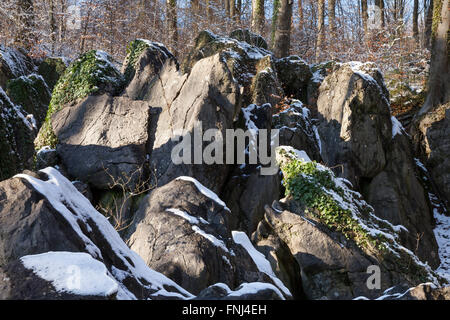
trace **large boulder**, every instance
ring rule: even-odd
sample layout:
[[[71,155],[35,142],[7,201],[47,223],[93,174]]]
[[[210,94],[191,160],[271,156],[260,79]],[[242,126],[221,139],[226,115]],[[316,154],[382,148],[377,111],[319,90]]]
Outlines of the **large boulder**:
[[[22,299],[28,297],[39,299],[52,298],[57,299],[65,297],[54,292],[67,291],[80,294],[78,289],[87,289],[82,292],[95,292],[99,280],[98,276],[107,277],[108,290],[103,292],[103,298],[110,297],[113,293],[117,299],[131,299],[192,298],[192,295],[161,274],[149,269],[138,255],[129,249],[105,217],[96,211],[87,199],[79,193],[73,184],[52,167],[41,171],[38,175],[27,172],[0,183],[0,270],[3,279],[9,279],[5,286],[2,281],[0,297]],[[70,280],[74,285],[71,289],[66,281],[54,275],[80,277]],[[30,277],[29,270],[47,282],[37,281],[35,276]],[[76,285],[79,279],[80,286]]]
[[[325,78],[327,76],[340,67],[340,63],[333,61],[324,62],[311,65],[310,68],[312,75],[307,84],[307,97],[305,103],[314,108],[315,110],[317,107],[317,100],[319,96],[319,90],[320,86]]]
[[[90,95],[97,95],[105,93],[114,94],[118,93],[123,88],[123,77],[112,62],[112,58],[107,53],[97,50],[91,50],[78,58],[68,67],[55,86],[45,120],[35,141],[36,149],[40,149],[45,146],[55,147],[58,141],[53,130],[51,120],[54,113],[64,108],[65,105],[78,102],[82,99]]]
[[[331,166],[342,164],[345,178],[356,184],[358,177],[372,178],[386,166],[386,157],[384,146],[389,144],[392,138],[392,126],[388,99],[382,94],[380,84],[370,76],[379,71],[372,69],[367,73],[361,69],[366,66],[350,63],[342,66],[326,78],[320,87],[320,93],[317,103],[320,122],[318,127],[322,142],[322,155],[325,162]]]
[[[214,34],[209,31],[202,31],[196,38],[195,45],[186,57],[181,65],[181,69],[183,73],[189,73],[193,66],[202,59],[216,54],[220,54],[221,58],[227,65],[234,79],[240,87],[242,91],[242,105],[271,103],[273,107],[280,101],[284,94],[280,81],[278,79],[276,71],[275,60],[272,53],[250,42],[240,41],[241,37],[237,36],[240,32],[236,30],[236,37],[222,37]]]
[[[310,110],[303,105],[299,100],[287,100],[273,116],[273,128],[279,130],[279,141],[280,145],[290,146],[296,149],[305,151],[313,159],[317,161],[321,161],[321,140],[316,125],[312,122]]]
[[[51,124],[58,142],[56,150],[68,173],[76,179],[89,183],[99,189],[107,189],[116,182],[123,184],[132,191],[136,185],[145,180],[149,135],[149,128],[151,119],[149,103],[142,101],[133,101],[126,97],[112,97],[107,94],[102,95],[89,96],[77,104],[67,106],[52,116]]]
[[[38,67],[37,73],[42,76],[50,90],[52,92],[60,77],[62,76],[69,65],[69,63],[66,59],[58,57],[48,57],[41,62]]]
[[[450,161],[449,157],[450,151],[450,103],[440,106],[431,112],[419,116],[414,121],[410,131],[413,139],[416,153],[421,159],[429,171],[433,180],[437,187],[435,191],[446,204],[447,211],[450,211]]]
[[[163,185],[181,175],[186,175],[195,177],[203,184],[217,193],[224,182],[229,169],[226,165],[219,163],[208,165],[194,163],[194,155],[198,156],[209,143],[205,141],[200,141],[202,133],[209,129],[219,128],[221,138],[225,139],[227,129],[233,128],[233,121],[239,111],[239,104],[240,92],[228,68],[218,54],[201,60],[195,65],[189,75],[182,76],[176,69],[171,59],[165,66],[159,76],[161,80],[154,84],[150,90],[148,102],[156,114],[151,128],[152,136],[150,159],[150,169],[155,171],[155,175],[158,185]],[[186,162],[175,164],[171,157],[172,149],[182,141],[190,145],[185,148],[191,149],[191,157]],[[226,163],[223,157],[222,163]]]
[[[95,284],[97,287],[91,286],[83,288],[83,290],[72,288],[68,285],[64,286],[64,282],[71,283],[70,278],[73,274],[69,271],[74,270],[74,265],[68,265],[54,273],[55,277],[49,278],[43,273],[39,275],[31,268],[25,267],[22,260],[17,260],[16,262],[9,265],[5,271],[0,268],[0,275],[3,280],[0,284],[0,299],[5,300],[108,300],[116,299],[117,291],[117,284],[105,274],[99,273],[92,274],[97,280]],[[50,253],[52,260],[48,261],[49,264],[54,264],[58,262],[54,260],[60,254],[65,258],[71,253],[63,252],[61,253]],[[99,261],[95,260],[89,255],[86,254],[87,262],[102,265]],[[42,258],[42,254],[33,256],[25,256],[25,258],[37,258],[37,262]],[[81,271],[85,271],[91,272],[90,268]],[[106,284],[106,286],[98,286],[100,284]],[[107,268],[103,264],[104,271]],[[69,264],[73,261],[67,260]],[[56,277],[61,277],[56,281]],[[101,281],[105,279],[107,283]],[[93,279],[89,277],[88,281]]]
[[[35,66],[32,59],[25,54],[22,49],[17,49],[5,47],[2,45],[0,45],[0,87],[6,90],[6,85],[9,80],[22,76],[28,75],[34,71]]]
[[[232,212],[230,221],[233,229],[245,230],[249,235],[255,230],[257,225],[262,218],[264,213],[264,206],[279,198],[280,192],[280,181],[279,177],[276,173],[265,175],[261,173],[262,166],[266,167],[267,163],[261,163],[261,155],[259,152],[255,158],[256,163],[251,162],[250,152],[258,152],[260,146],[257,142],[261,130],[266,130],[268,137],[271,136],[272,120],[272,115],[273,109],[269,102],[262,105],[251,104],[245,108],[241,108],[241,112],[237,126],[242,129],[250,132],[252,138],[245,142],[245,150],[250,154],[245,157],[245,163],[237,163],[232,170],[221,195],[228,205]]]
[[[335,72],[326,77],[319,89],[318,108],[320,122],[318,128],[322,143],[322,157],[327,165],[335,168],[335,172],[350,181],[356,189],[361,191],[370,204],[374,206],[376,215],[393,223],[404,226],[401,243],[414,252],[424,261],[435,267],[439,265],[436,242],[432,229],[433,221],[431,208],[424,189],[417,177],[417,168],[411,152],[411,146],[400,123],[390,113],[389,96],[381,74],[374,64],[352,62],[341,65]]]
[[[298,99],[306,103],[307,101],[307,89],[309,80],[312,78],[312,73],[310,68],[308,64],[298,56],[289,56],[277,60],[276,64],[276,68],[278,77],[283,85],[283,89],[286,95],[293,98]]]
[[[263,37],[259,35],[254,33],[247,29],[236,29],[230,33],[230,38],[232,38],[237,40],[246,42],[251,45],[265,49],[268,49],[268,45],[264,38]]]
[[[133,225],[129,229],[128,241],[130,248],[141,256],[149,267],[164,274],[191,292],[197,294],[209,286],[222,282],[231,288],[236,288],[243,283],[252,282],[272,282],[271,276],[272,272],[258,268],[250,252],[255,248],[246,246],[250,241],[242,245],[236,235],[231,233],[229,222],[230,211],[218,196],[194,179],[190,177],[180,177],[165,185],[152,191],[148,197],[143,200],[136,214]],[[238,237],[246,236],[242,232]],[[275,284],[280,285],[279,279]]]
[[[13,79],[8,82],[6,92],[14,104],[19,105],[29,114],[33,114],[38,130],[45,119],[48,107],[51,97],[51,92],[42,76],[35,74],[32,74]]]
[[[127,86],[125,94],[131,98],[137,100],[148,99],[149,89],[155,84],[153,83],[160,81],[159,76],[161,71],[167,60],[169,60],[178,68],[178,64],[175,58],[169,50],[161,44],[142,39],[138,39],[131,42],[127,48],[127,55],[123,63],[121,71],[124,75]]]
[[[36,125],[32,116],[27,114],[23,108],[14,104],[0,86],[0,181],[6,179],[23,170],[32,168],[34,151],[33,141],[36,135]]]
[[[374,209],[363,200],[361,195],[350,188],[347,180],[336,177],[329,168],[310,161],[306,153],[285,147],[279,147],[276,158],[280,164],[286,189],[286,198],[270,207],[266,207],[264,219],[253,236],[254,241],[258,247],[268,246],[264,251],[273,268],[281,279],[289,279],[288,284],[299,280],[296,269],[300,269],[304,294],[311,299],[351,299],[361,295],[371,298],[379,297],[386,289],[398,284],[404,284],[410,287],[428,281],[434,281],[437,285],[440,280],[430,267],[420,262],[414,254],[400,243],[401,227],[379,218],[374,213]],[[379,270],[379,287],[368,285],[373,270]],[[298,267],[287,269],[287,262],[294,258]],[[290,251],[282,249],[286,245]]]

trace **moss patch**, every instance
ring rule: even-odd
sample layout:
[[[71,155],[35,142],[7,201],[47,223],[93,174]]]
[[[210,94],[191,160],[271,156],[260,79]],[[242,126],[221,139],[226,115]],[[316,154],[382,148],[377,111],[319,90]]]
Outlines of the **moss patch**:
[[[24,113],[18,106],[14,106],[4,91],[0,87],[0,181],[7,179],[26,168],[31,169],[34,151],[33,144],[34,132],[31,127],[31,123],[27,123]]]
[[[290,196],[295,200],[299,201],[307,207],[314,210],[307,210],[315,214],[319,220],[331,229],[341,232],[346,238],[354,240],[358,246],[366,247],[370,244],[376,246],[380,249],[385,249],[379,239],[370,236],[352,216],[351,211],[343,207],[327,190],[332,191],[344,199],[345,195],[343,189],[334,183],[331,172],[327,170],[319,170],[316,162],[305,162],[298,159],[294,159],[281,167],[283,173],[286,191],[286,196]]]
[[[78,101],[89,95],[106,93],[115,94],[119,92],[123,87],[124,80],[122,75],[111,62],[111,58],[106,53],[99,51],[93,50],[84,54],[69,66],[62,77],[60,78],[53,91],[51,100],[44,123],[35,142],[36,150],[49,145],[53,148],[56,146],[57,140],[51,125],[51,116],[62,108],[66,104]]]
[[[24,76],[8,81],[6,93],[15,104],[22,106],[25,111],[30,114],[33,114],[38,124],[41,125],[45,118],[47,110],[51,97],[50,91],[44,80],[40,75],[33,74],[28,76]]]

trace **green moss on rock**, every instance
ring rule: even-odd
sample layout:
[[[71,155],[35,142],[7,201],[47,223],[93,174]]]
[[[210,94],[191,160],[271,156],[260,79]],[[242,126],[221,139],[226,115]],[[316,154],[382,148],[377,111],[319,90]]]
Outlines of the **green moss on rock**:
[[[54,88],[51,100],[44,123],[35,142],[36,150],[46,146],[56,147],[57,139],[52,129],[51,120],[52,115],[62,109],[64,105],[78,101],[90,95],[106,93],[117,94],[123,87],[124,82],[123,76],[112,63],[109,55],[102,51],[91,50],[80,57],[69,66]]]
[[[334,173],[328,168],[308,159],[304,159],[305,155],[295,149],[287,147],[278,147],[277,152],[277,159],[283,174],[287,200],[293,202],[292,207],[303,209],[294,212],[304,215],[326,227],[331,235],[336,232],[353,241],[364,254],[375,258],[385,267],[401,274],[411,283],[416,285],[430,280],[436,283],[444,281],[433,272],[429,266],[424,264],[409,250],[400,244],[400,233],[403,227],[392,225],[389,221],[378,218],[374,213],[373,208],[367,204],[359,193],[351,190],[344,179],[335,177]]]
[[[29,114],[33,114],[37,122],[38,127],[43,124],[51,97],[51,93],[42,76],[36,74],[32,74],[28,76],[24,76],[8,81],[6,92],[14,104],[19,105]]]
[[[24,169],[31,169],[33,162],[33,157],[34,153],[33,142],[35,131],[32,123],[26,118],[26,114],[20,107],[13,104],[1,87],[0,89],[0,181],[9,178]]]

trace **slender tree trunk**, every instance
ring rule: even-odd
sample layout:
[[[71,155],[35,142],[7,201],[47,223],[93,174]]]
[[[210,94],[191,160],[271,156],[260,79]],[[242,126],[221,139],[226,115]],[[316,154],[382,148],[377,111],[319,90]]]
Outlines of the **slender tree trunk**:
[[[385,8],[384,4],[384,0],[375,0],[375,6],[377,6],[379,8],[380,12],[381,25],[384,29],[385,25],[385,15],[384,8]]]
[[[414,0],[413,13],[413,36],[417,43],[419,42],[418,22],[418,10],[419,2],[418,0]]]
[[[299,23],[298,27],[300,31],[302,31],[304,26],[304,13],[303,0],[298,0],[298,7]]]
[[[271,45],[270,45],[272,49],[273,50],[275,43],[275,35],[277,28],[278,21],[279,11],[281,4],[281,0],[274,0],[273,2],[272,17],[271,36]]]
[[[57,32],[57,28],[55,14],[55,5],[54,0],[50,0],[49,7],[49,21],[50,29],[51,35],[50,33],[51,43],[51,54],[53,55],[55,54],[56,36]]]
[[[431,49],[431,36],[432,32],[433,14],[434,0],[429,0],[429,5],[427,10],[427,14],[425,24],[425,32],[424,39],[425,43],[424,46],[429,49]]]
[[[333,37],[336,35],[336,12],[335,14],[336,6],[336,0],[329,0],[328,3],[328,14],[329,20],[330,32]]]
[[[62,44],[65,39],[66,29],[66,20],[65,16],[66,12],[66,0],[61,0],[60,3],[60,13],[61,11],[59,22],[59,40],[58,38],[59,45],[59,49],[61,55],[61,50]]]
[[[450,41],[449,23],[450,19],[449,0],[434,0],[433,19],[432,35],[431,39],[432,43],[430,74],[428,84],[428,93],[426,101],[419,114],[423,114],[432,110],[436,107],[450,102],[450,72],[449,63]]]
[[[236,11],[235,0],[229,0],[230,3],[229,4],[230,9],[229,16],[232,19],[234,19],[236,14]]]
[[[290,45],[290,32],[292,20],[293,0],[281,0],[278,13],[278,18],[277,25],[275,33],[274,48],[274,52],[275,56],[279,58],[284,57],[289,55]]]
[[[242,5],[242,0],[237,0],[236,5],[236,22],[240,23],[241,19]]]
[[[171,49],[174,55],[177,55],[177,51],[176,47],[178,42],[178,36],[177,15],[177,5],[176,0],[167,0],[166,4],[167,20],[168,26],[167,26],[169,34],[170,42]]]
[[[323,48],[325,39],[325,26],[324,22],[325,18],[325,0],[319,0],[318,3],[318,15],[317,19],[318,23],[318,33],[316,47],[316,61],[319,62],[320,58],[320,54]]]
[[[362,19],[364,34],[364,35],[367,39],[368,31],[368,4],[367,0],[361,0]]]
[[[265,11],[264,0],[252,0],[252,28],[255,32],[259,34],[263,34],[264,32],[265,18]]]
[[[206,0],[206,12],[207,20],[210,24],[212,22],[213,16],[212,8],[211,4],[212,0]],[[228,0],[225,1],[228,2]]]

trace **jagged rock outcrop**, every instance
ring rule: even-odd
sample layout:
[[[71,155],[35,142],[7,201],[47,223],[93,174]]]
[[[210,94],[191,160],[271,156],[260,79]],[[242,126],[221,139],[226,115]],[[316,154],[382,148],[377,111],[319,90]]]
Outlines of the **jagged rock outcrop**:
[[[36,122],[37,129],[39,129],[44,121],[51,98],[51,92],[42,76],[35,74],[31,74],[26,76],[22,76],[18,78],[10,80],[7,85],[6,93],[14,104],[19,105],[29,114],[33,115]]]
[[[312,78],[312,73],[310,68],[308,64],[298,56],[289,56],[284,58],[278,59],[276,62],[276,68],[278,77],[283,85],[283,89],[286,95],[286,96],[301,100],[307,102],[307,89],[309,80]]]
[[[67,106],[53,116],[51,121],[53,130],[58,140],[57,152],[68,173],[75,178],[88,183],[100,189],[106,189],[115,182],[121,182],[128,185],[131,191],[140,182],[144,180],[146,175],[149,134],[149,127],[151,122],[150,105],[143,101],[134,101],[125,97],[115,97],[105,94],[103,95],[89,96],[77,104]]]
[[[430,268],[419,262],[412,252],[400,245],[400,227],[392,224],[375,216],[372,208],[362,199],[361,195],[348,188],[346,180],[336,178],[330,169],[310,161],[306,153],[282,146],[276,154],[283,173],[287,197],[279,203],[274,203],[272,207],[267,206],[265,216],[252,238],[257,247],[265,247],[264,251],[277,275],[288,284],[298,281],[296,269],[300,269],[301,279],[305,295],[310,299],[350,299],[361,295],[371,298],[379,297],[387,289],[397,284],[404,284],[410,287],[429,280],[438,281]],[[372,288],[367,285],[371,273],[369,268],[374,266],[379,269],[380,288]],[[293,266],[288,263],[292,259],[296,260]]]
[[[45,120],[35,141],[36,149],[40,149],[46,146],[55,147],[57,143],[57,138],[53,130],[51,121],[54,114],[68,104],[75,103],[84,98],[90,95],[97,95],[105,93],[113,94],[117,93],[122,89],[123,83],[123,76],[116,68],[111,61],[111,57],[103,51],[95,50],[91,50],[80,57],[71,64],[66,70],[55,86]]]
[[[83,252],[88,254],[95,260],[104,264],[107,270],[107,275],[117,284],[116,297],[120,299],[147,298],[156,299],[169,296],[173,298],[184,299],[192,295],[162,275],[148,268],[140,257],[128,248],[105,217],[98,213],[86,198],[81,195],[74,186],[55,169],[47,168],[37,175],[28,172],[0,183],[0,268],[7,278],[16,279],[20,274],[10,274],[16,270],[11,267],[25,257],[48,252]],[[45,298],[46,289],[40,297],[37,291],[20,294],[21,286],[15,290],[2,292],[4,298],[23,298],[29,295],[39,298]],[[44,284],[35,283],[34,278],[28,279],[25,273],[20,281],[27,281],[21,285],[37,286],[36,290]]]
[[[438,194],[442,200],[446,203],[447,211],[450,211],[450,161],[449,157],[450,153],[450,103],[437,108],[431,112],[419,116],[414,121],[410,131],[412,136],[415,152],[420,158],[428,169],[433,179],[435,185],[434,192]]]
[[[394,224],[403,225],[407,230],[402,231],[402,244],[417,253],[420,258],[436,268],[439,264],[439,258],[437,254],[437,246],[432,229],[433,221],[432,212],[424,190],[416,176],[416,168],[411,151],[411,146],[400,123],[390,115],[389,96],[381,74],[372,63],[363,64],[353,62],[341,65],[335,72],[326,77],[319,90],[320,94],[317,102],[320,121],[318,128],[322,143],[322,156],[326,164],[331,167],[339,167],[334,170],[351,182],[356,189],[361,191],[370,204],[374,206],[376,215]]]
[[[319,90],[320,86],[325,78],[327,76],[334,71],[339,68],[340,64],[334,61],[328,61],[326,62],[319,63],[311,66],[312,77],[309,80],[307,84],[307,98],[305,102],[309,105],[315,110],[317,107],[317,100],[319,96]]]
[[[235,39],[218,36],[208,31],[201,31],[196,40],[195,45],[181,65],[181,69],[184,73],[189,72],[196,63],[203,58],[211,56],[215,54],[220,54],[221,59],[225,62],[231,72],[233,78],[240,86],[243,94],[241,99],[243,107],[253,103],[261,105],[265,103],[271,103],[273,107],[281,100],[284,95],[281,84],[276,73],[275,59],[271,52],[243,41],[239,41]],[[236,29],[235,33],[241,32]]]
[[[273,128],[279,130],[279,141],[280,145],[290,146],[298,150],[303,150],[313,159],[317,161],[321,161],[321,142],[316,125],[312,123],[311,114],[309,109],[303,106],[301,102],[297,100],[292,100],[283,105],[281,110],[273,115]]]
[[[128,84],[124,94],[135,100],[149,100],[151,93],[151,88],[155,86],[155,82],[162,81],[160,74],[168,59],[178,70],[178,63],[175,58],[169,50],[161,44],[139,39],[131,42],[127,49],[127,55],[122,66],[121,72],[124,74],[125,80]],[[178,79],[170,79],[170,81],[175,81]]]
[[[5,91],[8,80],[27,75],[33,72],[35,68],[35,66],[32,59],[26,55],[22,49],[17,49],[5,47],[2,45],[0,45],[0,87]]]
[[[234,289],[244,282],[272,281],[268,275],[260,271],[245,248],[233,240],[229,221],[231,212],[215,194],[191,177],[180,177],[166,185],[152,191],[148,197],[142,201],[139,209],[136,214],[133,224],[128,231],[128,241],[130,248],[141,256],[149,267],[164,274],[192,293],[197,294],[209,286],[221,282]]]
[[[239,29],[232,31],[229,36],[234,39],[238,40],[239,41],[243,41],[251,45],[262,48],[263,49],[268,49],[268,45],[264,38],[261,36],[252,32],[247,29]]]
[[[37,173],[27,172],[0,183],[0,274],[3,280],[0,286],[0,296],[4,299],[181,299],[195,298],[192,294],[162,274],[148,267],[140,256],[128,248],[105,217],[98,213],[87,199],[79,193],[74,185],[53,168],[47,168]],[[289,291],[275,275],[263,257],[256,257],[257,252],[243,232],[231,233],[227,228],[228,210],[217,196],[191,178],[187,177],[173,182],[176,186],[170,185],[155,190],[141,206],[143,215],[132,238],[139,252],[149,265],[159,264],[163,272],[187,288],[199,292],[211,285],[225,289],[225,293],[215,293],[209,290],[203,292],[197,299],[282,299],[291,298]],[[199,278],[194,276],[201,268],[202,262],[209,267],[207,274],[201,273]],[[133,238],[144,225],[149,232]],[[186,257],[175,272],[179,257]],[[163,231],[158,237],[152,237],[152,230],[156,232]],[[225,283],[236,289],[232,291]],[[157,241],[149,246],[148,241]],[[217,278],[224,283],[216,283]]]
[[[37,71],[38,74],[42,76],[51,92],[54,88],[58,81],[63,75],[65,71],[69,65],[69,61],[63,58],[57,57],[49,57],[40,62]]]
[[[204,185],[216,192],[220,189],[225,180],[229,168],[223,164],[213,164],[209,165],[195,164],[194,154],[201,155],[204,149],[210,142],[202,141],[201,135],[208,129],[216,128],[220,130],[221,139],[225,139],[227,129],[233,128],[233,121],[239,111],[239,90],[228,69],[218,54],[198,61],[188,76],[183,76],[173,68],[173,64],[169,62],[168,67],[163,70],[159,78],[163,80],[151,88],[149,103],[155,111],[155,121],[151,128],[153,139],[151,144],[150,163],[150,170],[156,170],[156,177],[158,185],[162,185],[181,175],[188,175],[196,178]],[[171,157],[174,146],[184,141],[187,145],[186,150],[191,150],[191,156],[186,157],[189,163],[175,164]]]

